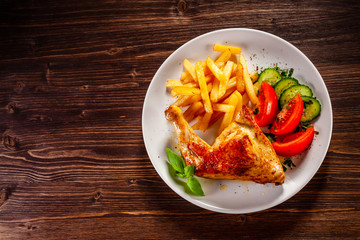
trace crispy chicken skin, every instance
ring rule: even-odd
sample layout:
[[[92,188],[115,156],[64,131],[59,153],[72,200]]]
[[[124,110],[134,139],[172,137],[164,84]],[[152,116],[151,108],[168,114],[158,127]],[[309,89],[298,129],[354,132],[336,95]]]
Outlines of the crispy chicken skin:
[[[171,122],[175,128],[177,135],[180,149],[183,157],[187,165],[195,165],[195,175],[202,177],[214,179],[233,179],[253,181],[260,184],[271,183],[283,183],[285,178],[284,172],[280,162],[269,140],[263,133],[254,120],[251,110],[247,106],[243,106],[242,110],[238,116],[236,116],[236,121],[230,124],[215,140],[212,146],[205,142],[197,135],[184,118],[180,108],[172,105],[165,112],[167,120]]]

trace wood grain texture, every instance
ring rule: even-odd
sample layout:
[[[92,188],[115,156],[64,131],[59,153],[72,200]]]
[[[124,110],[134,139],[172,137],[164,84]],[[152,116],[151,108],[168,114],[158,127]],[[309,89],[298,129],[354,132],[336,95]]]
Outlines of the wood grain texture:
[[[207,1],[198,0],[150,1],[105,0],[101,1],[20,1],[2,0],[0,6],[0,239],[271,239],[360,239],[360,184],[359,180],[360,172],[360,43],[360,6],[358,1]],[[333,135],[329,151],[320,169],[307,186],[291,199],[273,208],[257,213],[238,215],[219,214],[196,207],[175,194],[160,178],[149,161],[142,138],[141,115],[145,94],[153,76],[164,60],[175,50],[190,39],[209,31],[231,27],[244,27],[267,31],[285,39],[301,50],[317,67],[328,88],[332,103],[334,119]]]

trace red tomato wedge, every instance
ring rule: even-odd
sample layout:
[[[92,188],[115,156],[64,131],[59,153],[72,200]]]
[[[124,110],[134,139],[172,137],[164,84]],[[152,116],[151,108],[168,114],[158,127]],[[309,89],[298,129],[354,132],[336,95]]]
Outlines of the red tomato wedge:
[[[260,127],[263,127],[268,125],[272,123],[275,119],[278,112],[278,100],[275,91],[271,85],[266,82],[262,82],[260,91],[258,99],[259,99],[258,112],[255,116],[255,120]]]
[[[283,135],[288,134],[292,132],[296,129],[300,122],[303,110],[303,102],[299,94],[293,98],[289,103],[285,105],[281,111],[278,114],[270,130],[271,133],[275,135]]]
[[[307,149],[310,145],[314,137],[315,131],[314,132],[314,127],[308,127],[305,131],[297,132],[283,137],[279,137],[276,141],[272,143],[274,149],[278,155],[288,157],[297,155],[301,153]]]

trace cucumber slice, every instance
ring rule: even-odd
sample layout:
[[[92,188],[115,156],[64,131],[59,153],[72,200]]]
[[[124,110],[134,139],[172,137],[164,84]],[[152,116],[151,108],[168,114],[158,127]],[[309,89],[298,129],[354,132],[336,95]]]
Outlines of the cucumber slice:
[[[321,110],[321,106],[320,102],[316,99],[312,97],[303,96],[300,98],[302,98],[304,105],[303,111],[301,119],[301,122],[309,122],[311,121],[320,115]]]
[[[261,72],[259,77],[258,80],[258,81],[261,86],[262,81],[264,81],[268,83],[272,86],[275,86],[276,83],[281,80],[281,76],[277,70],[273,68],[266,68]]]
[[[284,91],[283,92],[280,97],[279,101],[281,108],[285,105],[293,98],[298,94],[300,94],[300,96],[305,96],[312,97],[312,91],[308,86],[304,85],[295,85],[291,87],[290,87]]]
[[[299,84],[297,79],[293,78],[287,77],[284,78],[275,84],[274,89],[278,99],[279,99],[282,93],[288,88],[292,86],[297,85]]]

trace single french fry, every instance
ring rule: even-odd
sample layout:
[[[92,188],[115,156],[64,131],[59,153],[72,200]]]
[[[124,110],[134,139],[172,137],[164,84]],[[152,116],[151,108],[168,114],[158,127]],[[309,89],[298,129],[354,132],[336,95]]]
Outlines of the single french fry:
[[[227,89],[235,87],[236,89],[237,83],[237,76],[233,76],[235,77],[230,78],[228,83],[227,84]]]
[[[191,96],[179,96],[182,97],[189,97],[183,101],[182,102],[179,106],[181,107],[185,107],[190,105],[195,102],[201,101],[201,95],[199,94]]]
[[[179,96],[175,102],[174,101],[173,105],[177,106],[181,107],[179,106],[182,106],[183,103],[192,97],[193,96]]]
[[[204,72],[205,64],[201,62],[197,62],[195,65],[195,69],[200,89],[201,95],[203,101],[204,107],[206,112],[211,113],[213,112],[212,106],[209,95],[205,78]]]
[[[199,88],[199,87],[198,83],[192,82],[191,83],[187,83],[182,86],[185,86],[186,87]]]
[[[218,135],[219,134],[233,121],[234,112],[238,102],[238,98],[235,93],[231,94],[229,98],[224,101],[225,102],[226,102],[231,106],[233,107],[231,111],[225,113],[218,131]]]
[[[208,75],[204,77],[204,78],[206,82],[207,83],[211,82],[213,80],[213,76]],[[204,68],[204,72],[205,74],[205,70]]]
[[[232,122],[234,113],[234,109],[233,111],[225,113],[220,125],[220,126],[218,130],[218,135]]]
[[[245,83],[243,77],[243,67],[241,63],[240,62],[237,66],[236,76],[237,78],[237,91],[238,91],[242,94],[246,91],[245,87]]]
[[[225,112],[225,113],[228,112],[234,111],[235,107],[234,109],[234,106],[227,104],[221,103],[217,103],[219,104],[215,104],[214,103],[213,108],[214,111]]]
[[[204,70],[204,73],[206,77],[210,77],[212,80],[213,75],[210,69],[206,66]]]
[[[191,82],[195,82],[195,81],[189,72],[190,71],[185,71],[181,73],[180,80],[183,84],[189,83]]]
[[[207,85],[207,87],[209,95],[210,95],[211,91],[212,91],[213,83],[214,82],[209,82]]]
[[[179,80],[175,80],[169,79],[171,80],[167,80],[166,87],[170,88],[173,87],[185,86],[186,87],[197,87],[198,85],[197,83],[193,82],[188,83],[184,84]]]
[[[203,131],[204,132],[206,131],[209,125],[210,119],[211,121],[212,113],[210,113],[206,112],[203,117],[202,116],[201,123],[199,129]]]
[[[196,82],[193,78],[188,71],[185,71],[181,73],[181,76],[180,81],[183,83],[181,84],[196,83]],[[207,83],[213,80],[213,75],[211,71],[206,67],[205,70],[207,72],[203,72],[205,73],[205,79]]]
[[[244,105],[248,106],[249,104],[250,99],[247,93],[245,92],[242,96],[243,102],[242,100],[242,105]]]
[[[243,77],[245,84],[245,88],[247,93],[249,97],[251,102],[255,105],[257,105],[259,102],[254,90],[253,84],[250,78],[250,77],[246,63],[245,57],[241,54],[240,57],[240,62],[243,67]]]
[[[199,101],[191,104],[188,109],[184,112],[184,118],[188,121],[186,122],[190,122],[195,119],[194,118],[200,114],[204,111],[202,102],[200,101]]]
[[[226,78],[226,83],[228,82],[232,73],[233,68],[234,66],[234,62],[230,61],[226,61],[228,62],[226,63],[224,68],[223,71]]]
[[[219,88],[219,97],[221,98],[225,93],[227,88],[227,84],[229,80],[231,72],[232,72],[233,62],[228,60],[225,66],[223,71],[226,78],[225,77],[225,81],[220,81]]]
[[[237,101],[237,92],[238,94],[237,90],[233,90],[226,99],[221,102],[225,104],[230,104],[234,106],[235,107],[236,107]]]
[[[225,64],[230,58],[231,57],[231,53],[230,50],[225,50],[215,61],[215,63],[218,68],[222,68]]]
[[[190,73],[188,72],[190,71],[183,71],[180,76],[180,79],[181,81],[189,77],[191,77]]]
[[[226,77],[223,71],[220,70],[216,65],[213,60],[209,57],[208,57],[206,61],[206,63],[209,68],[214,75],[219,81],[221,86],[226,86]],[[220,86],[219,86],[217,98],[212,101],[215,102],[216,102],[216,100],[224,94],[223,88],[220,89]]]
[[[177,86],[179,87],[174,87],[171,92],[171,95],[174,97],[178,95],[184,95],[186,96],[191,95],[195,95],[200,94],[200,89],[198,88],[182,86]]]
[[[192,126],[193,130],[200,130],[204,132],[206,131],[209,125],[210,120],[212,115],[212,113],[205,112],[202,116],[198,116],[197,118],[197,122]]]
[[[234,93],[236,96],[238,101],[237,102],[237,106],[236,104],[234,115],[234,120],[237,117],[240,112],[242,108],[242,95],[236,90],[235,89]]]
[[[188,59],[184,59],[183,64],[184,67],[189,73],[196,82],[196,75],[194,66],[190,62]]]
[[[226,79],[226,77],[223,71],[218,68],[213,60],[209,57],[207,57],[206,62],[207,65],[213,74],[217,79],[221,81],[225,81]]]
[[[166,87],[170,87],[168,88],[174,87],[183,86],[182,82],[179,80],[175,80],[169,79],[171,80],[167,80],[166,85]]]
[[[227,63],[226,63],[224,68],[223,71],[226,77],[227,81],[230,79],[231,74],[232,74],[235,63],[232,61],[227,61]]]
[[[242,94],[244,94],[246,92],[246,88],[244,80],[242,76],[236,76],[237,78],[237,86],[236,84],[237,91],[238,91]]]
[[[217,102],[219,97],[218,98],[219,93],[218,95],[219,89],[219,81],[216,77],[213,82],[212,88],[210,96],[211,101],[214,103],[216,103]]]
[[[191,126],[193,130],[199,130],[200,128],[201,123],[202,125],[202,120],[203,116],[197,116],[195,120],[197,120],[196,123]]]
[[[227,45],[214,44],[213,46],[213,50],[219,52],[223,52],[227,50],[228,50],[233,54],[239,54],[241,53],[241,49],[240,47],[226,46]]]
[[[220,102],[224,101],[224,99],[227,99],[236,89],[236,87],[232,87],[232,88],[227,89],[225,94],[217,101]]]
[[[234,63],[234,64],[231,75],[230,76],[231,79],[233,77],[236,76],[238,67],[238,64]]]

